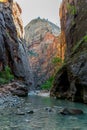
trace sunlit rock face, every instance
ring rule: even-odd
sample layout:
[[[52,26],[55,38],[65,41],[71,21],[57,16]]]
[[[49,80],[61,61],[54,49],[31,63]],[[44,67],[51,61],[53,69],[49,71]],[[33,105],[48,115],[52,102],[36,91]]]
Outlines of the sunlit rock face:
[[[23,28],[23,23],[21,17],[22,11],[19,5],[15,2],[14,3],[12,6],[12,8],[13,20],[17,31],[17,35],[19,38],[23,38],[24,31]]]
[[[25,27],[25,39],[27,43],[28,53],[29,60],[30,62],[31,70],[33,73],[33,75],[36,89],[38,87],[45,82],[48,78],[54,74],[57,66],[52,63],[52,60],[56,57],[61,57],[62,60],[62,51],[60,41],[60,28],[47,20],[38,18],[33,20]]]
[[[61,29],[65,38],[67,48],[66,51],[66,55],[65,62],[64,66],[60,69],[55,78],[54,84],[52,89],[51,90],[51,94],[52,96],[56,96],[57,98],[61,98],[65,99],[65,98],[69,99],[73,101],[78,101],[82,102],[87,103],[87,0],[63,0],[60,9],[60,15],[61,25]]]
[[[19,6],[16,2],[13,2],[13,0],[9,0],[8,2],[4,3],[0,3],[0,71],[2,71],[5,67],[6,65],[10,66],[10,67],[12,71],[15,76],[16,77],[21,80],[25,80],[29,85],[29,64],[27,59],[27,55],[25,47],[25,44],[23,40],[23,26],[21,16],[21,12],[22,12],[20,7]]]
[[[76,45],[77,41],[78,43],[82,37],[86,34],[87,30],[87,24],[85,24],[86,18],[87,14],[86,16],[87,10],[86,12],[87,4],[87,0],[81,1],[83,0],[63,0],[63,1],[60,8],[60,16],[61,26],[61,30],[64,31],[65,36],[66,40],[67,48],[67,55],[71,55],[70,54],[74,45]]]
[[[0,2],[4,2],[2,3],[8,2],[8,0],[0,0]]]

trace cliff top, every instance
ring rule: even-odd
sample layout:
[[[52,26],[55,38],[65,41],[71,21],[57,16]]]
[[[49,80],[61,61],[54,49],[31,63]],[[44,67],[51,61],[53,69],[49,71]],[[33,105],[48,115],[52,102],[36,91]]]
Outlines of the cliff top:
[[[60,32],[60,28],[58,26],[51,22],[46,19],[42,19],[39,17],[37,18],[32,20],[25,28],[26,31],[28,28],[28,31],[31,30],[31,33],[36,33],[37,30],[41,31],[42,30],[46,31],[46,29],[49,33],[50,32],[56,36],[58,36]]]

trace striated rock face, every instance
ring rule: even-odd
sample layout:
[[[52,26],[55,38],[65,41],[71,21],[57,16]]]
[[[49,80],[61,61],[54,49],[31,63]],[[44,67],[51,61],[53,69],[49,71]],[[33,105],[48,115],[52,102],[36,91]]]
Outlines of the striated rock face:
[[[27,43],[29,58],[31,69],[33,72],[34,77],[35,87],[38,87],[46,81],[49,77],[53,75],[57,66],[52,63],[53,59],[57,57],[60,57],[62,60],[64,57],[64,53],[62,53],[62,44],[60,44],[60,38],[59,33],[60,35],[60,28],[55,25],[47,20],[38,18],[39,19],[32,20],[25,28],[25,39]]]
[[[29,64],[27,59],[27,55],[24,41],[23,40],[23,26],[22,21],[20,15],[21,17],[21,9],[17,3],[12,0],[7,1],[9,2],[4,3],[0,3],[0,71],[2,71],[5,67],[6,65],[10,66],[11,69],[16,78],[26,81],[29,85],[29,68]]]
[[[84,37],[86,34],[87,30],[87,26],[86,22],[87,18],[86,19],[87,15],[86,13],[87,13],[86,9],[87,7],[87,0],[81,1],[83,0],[63,0],[63,1],[60,8],[60,16],[61,26],[61,30],[64,31],[66,39],[67,47],[67,55],[69,56],[72,50],[72,49],[76,43],[80,41],[82,37]]]
[[[67,0],[63,0],[60,10],[61,27],[64,35],[65,35],[66,45],[67,46],[65,62],[64,66],[60,69],[55,78],[54,84],[52,90],[51,89],[51,94],[52,96],[56,96],[58,98],[65,98],[69,99],[73,101],[78,101],[82,102],[87,103],[87,0]]]

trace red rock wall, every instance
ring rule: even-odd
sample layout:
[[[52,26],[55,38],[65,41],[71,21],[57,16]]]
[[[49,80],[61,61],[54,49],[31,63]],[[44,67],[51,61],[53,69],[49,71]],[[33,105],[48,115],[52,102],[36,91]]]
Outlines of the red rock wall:
[[[37,87],[44,83],[44,82],[56,72],[56,68],[58,67],[58,64],[53,64],[52,62],[54,58],[59,57],[63,60],[64,58],[64,46],[63,41],[61,44],[61,40],[60,29],[55,25],[54,25],[48,21],[40,19],[35,19],[37,20],[34,20],[25,27],[25,40],[26,38],[29,53],[32,53],[33,51],[33,54],[29,54],[29,60],[32,71],[34,76],[35,82],[35,84]]]

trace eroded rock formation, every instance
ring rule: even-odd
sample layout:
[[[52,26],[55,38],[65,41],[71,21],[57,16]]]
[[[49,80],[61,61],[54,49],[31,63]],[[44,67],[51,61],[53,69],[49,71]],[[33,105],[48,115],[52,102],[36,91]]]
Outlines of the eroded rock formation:
[[[56,96],[58,98],[65,98],[69,99],[73,101],[78,101],[82,102],[87,103],[87,0],[63,0],[60,10],[60,14],[61,26],[64,36],[65,34],[66,46],[67,46],[65,62],[64,66],[60,69],[55,78],[54,84],[52,89],[51,90],[51,94],[52,96]]]
[[[63,49],[64,46],[61,44],[60,43],[60,31],[59,27],[58,27],[52,23],[47,20],[38,18],[33,20],[25,27],[25,38],[27,43],[29,58],[31,69],[33,72],[34,79],[35,85],[35,87],[39,87],[42,84],[50,77],[54,74],[56,69],[57,65],[52,62],[54,58],[59,57],[62,59],[64,58],[64,54]]]
[[[22,20],[20,16],[21,16],[21,12],[22,12],[20,7],[19,6],[16,2],[13,2],[13,0],[9,0],[8,2],[4,3],[0,3],[0,71],[2,71],[5,67],[7,65],[11,68],[12,72],[18,79],[26,81],[27,84],[29,84],[29,80],[32,81],[32,79],[30,77],[29,64],[27,59],[27,55],[25,45],[23,38],[23,27]]]

